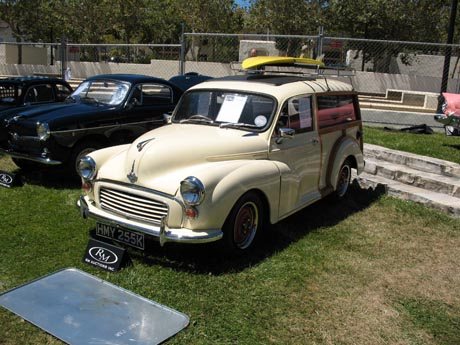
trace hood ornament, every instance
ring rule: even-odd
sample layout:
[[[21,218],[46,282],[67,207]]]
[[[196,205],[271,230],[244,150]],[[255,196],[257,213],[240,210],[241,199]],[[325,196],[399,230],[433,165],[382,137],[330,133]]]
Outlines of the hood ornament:
[[[135,173],[134,170],[135,161],[133,161],[132,167],[130,173],[128,174],[127,175],[128,180],[132,183],[135,183],[138,179],[138,178]]]
[[[143,151],[142,150],[146,145],[147,144],[151,141],[155,139],[156,138],[150,138],[152,139],[148,139],[144,141],[140,142],[136,145],[136,147],[138,151],[139,152]]]

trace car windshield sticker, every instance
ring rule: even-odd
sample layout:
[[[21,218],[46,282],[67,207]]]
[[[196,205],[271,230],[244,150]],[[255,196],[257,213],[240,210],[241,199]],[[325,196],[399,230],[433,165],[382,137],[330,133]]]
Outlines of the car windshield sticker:
[[[311,105],[311,101],[310,97],[303,97],[299,99],[299,110],[300,122],[301,128],[308,128],[312,126]]]
[[[267,122],[267,118],[265,116],[261,115],[260,115],[255,118],[254,123],[256,126],[261,127],[265,126]]]
[[[221,107],[218,115],[215,121],[223,122],[238,123],[244,107],[246,103],[248,97],[240,95],[227,94]]]

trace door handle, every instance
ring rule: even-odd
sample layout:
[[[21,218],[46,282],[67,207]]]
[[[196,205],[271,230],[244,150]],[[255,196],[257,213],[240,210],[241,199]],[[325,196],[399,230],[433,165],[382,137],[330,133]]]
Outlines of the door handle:
[[[314,144],[319,144],[319,140],[315,138],[310,141]]]

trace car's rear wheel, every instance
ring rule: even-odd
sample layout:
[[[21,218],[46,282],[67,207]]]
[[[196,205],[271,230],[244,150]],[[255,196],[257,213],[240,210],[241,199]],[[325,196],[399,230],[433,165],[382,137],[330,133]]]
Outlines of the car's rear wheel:
[[[105,146],[101,142],[94,140],[89,140],[80,143],[76,145],[72,152],[72,154],[68,163],[68,167],[71,173],[78,174],[78,164],[80,159],[92,152],[102,148]]]
[[[241,252],[246,251],[253,246],[257,238],[264,226],[265,213],[263,204],[259,196],[254,192],[248,192],[239,199],[232,209],[223,227],[225,244],[230,251],[235,252]]]
[[[339,173],[336,186],[335,193],[334,193],[336,198],[339,199],[344,198],[347,193],[348,192],[351,180],[351,171],[352,167],[351,163],[349,159],[347,159],[342,165],[339,171]]]

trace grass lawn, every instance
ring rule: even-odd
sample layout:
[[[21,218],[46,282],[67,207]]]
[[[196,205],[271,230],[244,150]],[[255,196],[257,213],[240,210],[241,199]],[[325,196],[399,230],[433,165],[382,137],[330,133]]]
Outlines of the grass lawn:
[[[324,200],[284,220],[270,231],[252,254],[242,257],[226,257],[211,245],[192,246],[168,245],[162,248],[153,244],[146,256],[130,249],[133,265],[117,273],[109,273],[81,263],[89,232],[95,223],[81,219],[74,203],[80,194],[78,186],[55,175],[28,175],[24,187],[10,189],[0,188],[0,247],[0,293],[63,268],[75,267],[186,314],[190,317],[190,326],[166,343],[171,344],[443,344],[459,345],[460,340],[460,267],[459,263],[460,221],[413,203],[402,201],[382,195],[381,191],[363,190],[354,185],[345,203],[337,204]],[[61,342],[6,310],[0,309],[0,344],[61,344]],[[378,130],[366,130],[366,140],[383,146]],[[0,170],[14,171],[15,167],[7,157],[0,157]],[[418,138],[428,138],[432,136],[412,135]],[[401,133],[389,133],[398,137]]]

